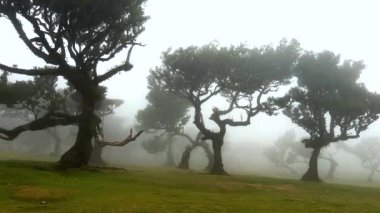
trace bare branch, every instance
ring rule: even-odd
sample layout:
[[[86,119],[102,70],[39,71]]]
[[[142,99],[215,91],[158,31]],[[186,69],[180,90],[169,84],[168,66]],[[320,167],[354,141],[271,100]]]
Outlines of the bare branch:
[[[239,96],[239,92],[235,92],[232,97],[231,100],[229,107],[225,110],[221,110],[221,112],[219,109],[219,114],[222,115],[228,114],[230,112],[234,109],[234,105],[236,104],[237,98]]]
[[[33,53],[34,54],[42,59],[47,63],[59,65],[60,61],[58,58],[52,57],[50,55],[43,51],[39,48],[35,46],[31,40],[32,39],[29,39],[24,30],[22,26],[21,21],[17,18],[15,13],[7,13],[7,16],[13,25],[14,27],[21,39],[26,45]]]
[[[135,136],[132,136],[133,131],[132,130],[131,128],[130,133],[128,137],[122,141],[112,141],[114,142],[106,141],[104,140],[99,131],[99,128],[97,128],[96,131],[95,136],[94,138],[96,143],[97,143],[102,147],[107,146],[105,145],[116,146],[123,146],[131,142],[136,140],[144,131],[142,130],[138,132]]]
[[[221,92],[222,89],[217,87],[215,88],[214,89],[211,93],[210,91],[210,93],[207,97],[201,100],[200,101],[201,104],[205,103],[207,101],[212,97],[216,95],[220,92]]]
[[[101,75],[94,79],[94,80],[96,83],[100,83],[110,78],[121,71],[128,71],[132,69],[133,67],[134,66],[130,64],[130,59],[133,47],[133,44],[128,51],[128,54],[125,62],[122,64],[113,68],[105,73],[106,74]]]

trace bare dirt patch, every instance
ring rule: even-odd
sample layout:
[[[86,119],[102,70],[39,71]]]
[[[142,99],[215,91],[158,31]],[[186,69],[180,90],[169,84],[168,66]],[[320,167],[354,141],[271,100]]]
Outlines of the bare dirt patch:
[[[72,191],[66,189],[58,188],[51,188],[36,186],[13,186],[9,188],[10,197],[17,200],[28,201],[34,201],[47,202],[58,201],[66,199],[68,196],[72,194]]]

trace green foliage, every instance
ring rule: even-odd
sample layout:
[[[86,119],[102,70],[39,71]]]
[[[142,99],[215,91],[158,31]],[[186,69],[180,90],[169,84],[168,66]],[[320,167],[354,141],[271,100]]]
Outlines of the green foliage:
[[[150,153],[155,153],[165,151],[170,143],[173,139],[172,137],[176,134],[183,133],[183,129],[189,120],[188,109],[190,106],[187,101],[163,90],[152,78],[152,76],[148,76],[148,85],[149,91],[146,97],[148,104],[144,109],[138,111],[136,117],[138,129],[142,129],[149,133],[155,133],[155,136],[151,139],[143,141],[142,147]]]
[[[296,76],[298,79],[298,87],[292,88],[289,92],[283,99],[289,101],[283,113],[288,116],[295,123],[307,131],[311,136],[310,140],[304,140],[306,147],[323,147],[328,145],[329,143],[356,137],[378,118],[378,114],[380,109],[380,97],[378,94],[369,92],[362,84],[357,83],[360,73],[364,68],[362,61],[346,61],[340,64],[340,57],[330,52],[323,52],[318,54],[311,53],[307,53],[301,57],[296,68]]]
[[[152,79],[158,82],[155,83],[165,90],[179,95],[182,97],[186,97],[189,91],[204,91],[206,94],[215,82],[219,74],[230,72],[230,67],[226,66],[226,61],[222,61],[219,53],[228,49],[224,48],[220,48],[215,44],[209,44],[201,47],[192,46],[187,48],[180,48],[174,51],[170,49],[163,53],[162,58],[162,66],[151,71]]]
[[[152,78],[152,76],[148,76],[149,91],[146,97],[148,104],[145,109],[139,110],[136,116],[136,119],[138,123],[138,128],[148,130],[162,130],[166,132],[180,132],[189,120],[188,112],[189,104],[185,99],[181,99],[174,95],[164,91]]]
[[[145,150],[152,154],[159,153],[157,152],[162,152],[166,150],[168,146],[168,140],[173,140],[170,138],[156,135],[152,138],[147,140],[145,140],[142,142],[142,146],[144,149]]]
[[[266,93],[276,90],[279,85],[290,83],[289,81],[293,74],[295,63],[298,60],[300,49],[299,43],[295,40],[289,42],[286,40],[282,40],[276,48],[271,45],[251,49],[245,46],[233,47],[230,48],[229,53],[234,63],[227,62],[230,67],[230,72],[226,73],[228,76],[228,83],[226,86],[234,91],[239,91],[245,94],[252,94],[264,87],[264,88],[268,90]]]
[[[33,80],[23,81],[10,82],[6,81],[0,83],[1,90],[0,99],[2,100],[0,103],[6,105],[8,109],[3,112],[3,116],[14,117],[19,117],[25,120],[30,120],[31,115],[34,120],[48,112],[64,111],[64,96],[56,90],[57,82],[57,78],[49,76],[36,76]]]
[[[0,14],[8,15],[19,14],[31,20],[40,26],[41,32],[36,31],[38,37],[35,38],[34,42],[43,44],[44,40],[41,37],[43,28],[50,30],[49,35],[55,39],[61,40],[57,45],[63,44],[63,40],[69,41],[69,45],[77,44],[86,46],[86,51],[81,52],[84,60],[89,63],[94,60],[98,60],[104,55],[115,54],[122,50],[125,46],[135,41],[137,37],[145,28],[141,25],[148,19],[144,15],[142,5],[146,0],[47,0],[0,0]],[[52,34],[51,32],[60,32],[56,34]]]

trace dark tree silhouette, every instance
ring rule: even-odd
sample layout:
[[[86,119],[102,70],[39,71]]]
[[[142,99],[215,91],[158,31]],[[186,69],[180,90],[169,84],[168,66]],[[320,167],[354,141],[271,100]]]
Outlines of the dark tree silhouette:
[[[43,116],[29,123],[10,130],[0,128],[1,138],[8,140],[12,140],[24,131],[34,131],[56,126],[77,124],[79,129],[75,143],[60,159],[59,166],[63,168],[84,166],[89,162],[92,151],[92,139],[104,145],[113,145],[117,146],[124,145],[136,139],[139,134],[132,136],[132,131],[126,139],[120,142],[112,142],[104,141],[100,133],[99,127],[101,120],[95,113],[95,106],[99,101],[100,84],[121,71],[129,71],[133,67],[130,62],[130,57],[134,46],[139,45],[136,41],[139,34],[144,30],[143,25],[147,18],[144,14],[142,6],[145,0],[111,0],[107,1],[101,0],[84,1],[78,0],[61,0],[51,1],[29,0],[0,0],[0,17],[5,17],[13,26],[20,38],[34,55],[45,61],[48,66],[43,68],[24,69],[5,65],[0,63],[0,69],[8,72],[32,76],[62,76],[80,95],[82,99],[80,114],[71,115],[64,112],[47,113]],[[109,61],[126,48],[128,48],[128,54],[125,61],[104,72],[99,72],[98,63]],[[31,34],[26,32],[25,26],[31,26],[33,30]]]
[[[360,73],[364,68],[363,62],[345,61],[340,65],[340,57],[328,51],[317,54],[311,53],[307,53],[301,57],[296,69],[296,75],[298,79],[298,87],[292,88],[286,96],[281,101],[287,102],[284,114],[310,134],[310,138],[302,140],[306,147],[313,149],[309,162],[309,168],[302,178],[302,180],[311,181],[320,181],[318,171],[317,160],[321,149],[332,143],[360,137],[361,132],[367,129],[370,124],[377,120],[379,111],[380,96],[374,93],[368,92],[364,85],[357,83]]]
[[[179,167],[186,169],[188,168],[188,162],[190,157],[190,153],[195,147],[200,146],[205,149],[207,156],[210,157],[210,153],[206,143],[201,141],[199,135],[195,140],[188,134],[184,132],[184,126],[187,124],[190,117],[188,114],[188,110],[190,106],[189,102],[174,95],[166,92],[158,85],[150,75],[148,78],[148,85],[149,91],[146,97],[149,103],[146,107],[138,112],[136,118],[138,123],[137,128],[147,130],[145,131],[156,135],[151,139],[147,140],[142,143],[144,149],[151,153],[161,152],[167,150],[167,158],[166,165],[171,166],[176,166],[175,163],[172,150],[172,145],[176,136],[182,137],[188,140],[192,144],[186,148],[183,155],[188,156],[189,157],[182,157]]]
[[[206,45],[202,47],[195,47],[181,48],[174,51],[169,50],[163,54],[162,61],[162,65],[151,71],[153,78],[163,89],[189,101],[194,109],[194,123],[203,136],[203,140],[211,139],[214,155],[214,163],[210,173],[217,174],[227,174],[224,170],[222,158],[222,148],[224,141],[224,137],[227,130],[227,126],[246,126],[250,124],[250,119],[261,112],[273,113],[273,105],[266,101],[263,101],[263,96],[273,91],[276,91],[280,85],[287,83],[292,73],[292,69],[295,62],[298,57],[299,45],[295,40],[290,43],[284,41],[276,48],[269,46],[251,49],[243,46],[227,48],[223,48],[213,44]],[[219,96],[224,97],[226,104],[220,104],[219,108],[214,106],[209,119],[217,125],[219,129],[217,132],[209,128],[203,120],[202,111],[202,106],[215,96]],[[225,117],[236,111],[240,111],[243,115],[240,120]],[[224,105],[229,105],[224,109],[219,109]]]
[[[57,89],[57,82],[58,80],[56,76],[34,76],[33,80],[26,81],[8,82],[7,77],[8,74],[4,71],[3,75],[2,88],[5,88],[12,93],[13,103],[7,105],[2,110],[1,117],[18,118],[27,123],[36,120],[47,113],[51,113],[61,111],[70,114],[80,113],[81,97],[69,87],[62,90]],[[118,99],[110,99],[106,98],[107,87],[101,87],[101,99],[96,105],[96,113],[102,120],[101,131],[103,128],[103,123],[104,117],[114,113],[114,109],[120,106],[125,101]],[[60,147],[63,142],[61,138],[57,127],[47,128],[46,130],[48,134],[54,138],[54,151],[51,153],[57,157],[60,153]],[[104,165],[104,161],[101,157],[101,148],[98,143],[94,143],[94,147],[90,162],[97,165]],[[16,87],[18,88],[16,91],[12,90]],[[5,99],[9,101],[10,99]]]
[[[376,137],[372,137],[370,138],[366,138],[362,139],[360,143],[358,143],[355,147],[351,147],[345,144],[342,144],[341,148],[346,151],[353,154],[360,159],[362,167],[366,169],[370,170],[370,172],[367,178],[367,182],[372,182],[374,176],[376,172],[380,172],[380,139]]]

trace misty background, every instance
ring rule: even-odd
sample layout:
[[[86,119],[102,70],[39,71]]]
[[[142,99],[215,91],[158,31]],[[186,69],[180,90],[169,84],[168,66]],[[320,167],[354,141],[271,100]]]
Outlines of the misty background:
[[[221,46],[237,45],[243,42],[249,46],[259,46],[278,43],[282,38],[297,39],[303,49],[318,52],[324,50],[328,50],[341,54],[341,59],[363,60],[367,66],[360,79],[370,91],[380,92],[379,76],[380,64],[377,52],[380,48],[380,31],[377,24],[380,19],[379,4],[376,0],[349,1],[339,0],[332,1],[324,0],[318,1],[290,0],[286,1],[276,0],[261,1],[251,0],[237,0],[232,2],[225,0],[148,0],[145,11],[150,18],[145,25],[146,31],[137,39],[146,46],[134,48],[131,59],[134,68],[129,72],[120,74],[104,83],[108,88],[108,97],[122,99],[126,102],[117,109],[115,114],[105,118],[104,132],[107,139],[118,140],[125,137],[135,124],[135,116],[138,110],[144,108],[147,103],[145,96],[148,91],[146,79],[150,69],[161,64],[160,54],[169,48],[173,49],[195,45],[200,46],[216,40]],[[254,174],[274,176],[287,176],[297,178],[306,170],[307,165],[297,165],[298,176],[291,175],[286,169],[278,168],[262,154],[267,147],[273,146],[276,140],[288,131],[294,129],[298,143],[306,133],[281,114],[270,117],[262,113],[253,118],[250,126],[237,128],[229,127],[223,150],[225,169],[232,174]],[[44,62],[34,56],[21,41],[12,27],[6,20],[0,19],[0,28],[4,30],[0,34],[0,57],[2,62],[9,65],[17,64],[20,68],[29,68],[35,66],[43,66]],[[103,156],[105,160],[118,165],[122,164],[145,165],[151,166],[162,165],[165,160],[165,153],[149,154],[140,146],[144,138],[138,140],[124,147],[105,147]],[[42,131],[25,133],[12,142],[1,141],[0,148],[40,154],[44,155],[49,154],[48,147],[52,139]],[[334,158],[339,164],[335,175],[337,180],[362,181],[366,178],[368,171],[362,168],[359,160],[350,153],[339,151]],[[198,147],[192,154],[200,157],[190,157],[190,168],[201,169],[205,166],[206,157]],[[73,127],[60,128],[60,135],[66,141],[62,147],[62,153],[75,142],[69,135]],[[377,121],[361,134],[361,138],[379,136],[380,122]],[[177,164],[187,142],[178,140],[174,145],[174,156]],[[105,69],[126,58],[127,52],[119,54],[113,61],[101,65]],[[13,126],[14,119],[0,118],[2,127]],[[326,162],[320,161],[321,177],[325,176],[329,166]],[[194,125],[190,121],[184,130],[191,132],[193,136],[197,133]],[[361,139],[343,142],[354,147]],[[211,112],[212,105],[206,106],[205,117]],[[11,80],[26,78],[12,74]],[[325,151],[332,151],[336,148],[332,146]],[[375,176],[375,181],[380,179]]]

